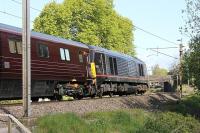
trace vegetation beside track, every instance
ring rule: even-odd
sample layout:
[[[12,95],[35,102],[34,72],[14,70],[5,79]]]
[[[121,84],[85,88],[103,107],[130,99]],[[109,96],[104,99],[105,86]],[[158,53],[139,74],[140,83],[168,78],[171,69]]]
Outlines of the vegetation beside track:
[[[177,102],[178,103],[170,103],[164,106],[163,105],[163,110],[167,110],[173,112],[180,113],[185,116],[189,115],[193,116],[198,119],[200,120],[200,93],[196,93],[196,94],[185,96],[182,100]]]
[[[129,132],[134,133],[140,133],[149,132],[147,133],[160,132],[164,133],[173,132],[179,132],[184,133],[189,132],[198,133],[200,130],[200,122],[194,118],[189,116],[184,116],[180,114],[169,112],[158,112],[154,113],[138,109],[134,109],[130,110],[125,110],[105,112],[100,112],[90,113],[80,116],[73,113],[58,114],[54,115],[46,116],[42,117],[37,120],[37,127],[34,132],[41,133],[58,133],[62,132],[79,133],[108,133],[114,132],[119,133],[125,133]]]

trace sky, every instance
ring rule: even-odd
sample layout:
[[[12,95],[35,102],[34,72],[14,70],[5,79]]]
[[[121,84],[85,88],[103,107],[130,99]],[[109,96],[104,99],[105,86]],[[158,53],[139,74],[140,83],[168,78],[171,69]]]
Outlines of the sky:
[[[181,44],[178,40],[182,39],[184,45],[187,45],[188,38],[180,34],[179,29],[184,23],[182,16],[184,15],[180,12],[186,7],[185,0],[114,0],[114,7],[117,12],[121,15],[128,18],[132,21],[134,25],[144,30],[166,39],[177,44],[173,44],[146,33],[138,28],[135,28],[134,33],[134,44],[136,48],[137,57],[143,60],[147,65],[148,70],[150,71],[152,67],[157,64],[161,67],[168,69],[170,69],[174,64],[178,62],[178,60],[152,51],[147,48],[151,48],[177,47],[177,48],[166,49],[158,50],[161,52],[170,55],[174,57],[178,57],[179,53],[178,44]],[[18,2],[22,2],[22,0],[0,0],[0,23],[8,24],[13,26],[22,27],[21,19],[1,12],[5,12],[17,16],[22,16],[21,6]],[[43,9],[44,5],[48,3],[53,0],[31,0],[31,7],[41,10]],[[35,10],[31,9],[30,16],[32,22],[40,13],[40,11]],[[54,0],[60,3],[64,0]],[[32,29],[33,22],[30,23]]]

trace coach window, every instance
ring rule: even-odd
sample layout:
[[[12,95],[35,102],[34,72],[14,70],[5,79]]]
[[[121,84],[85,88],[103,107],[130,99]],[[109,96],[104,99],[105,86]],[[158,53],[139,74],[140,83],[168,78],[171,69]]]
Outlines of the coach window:
[[[18,54],[22,54],[22,42],[20,40],[10,39],[8,40],[10,53]]]
[[[48,46],[41,44],[39,44],[39,55],[40,57],[49,58],[49,53]]]
[[[61,60],[71,61],[70,60],[69,50],[68,49],[60,48],[60,52]]]
[[[83,54],[80,50],[79,52],[79,62],[82,63],[83,63]]]

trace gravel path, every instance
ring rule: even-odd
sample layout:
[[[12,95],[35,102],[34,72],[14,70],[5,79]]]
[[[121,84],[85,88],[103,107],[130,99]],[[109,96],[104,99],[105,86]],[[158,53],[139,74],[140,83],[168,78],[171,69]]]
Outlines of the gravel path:
[[[122,109],[143,108],[148,110],[157,109],[163,104],[167,102],[177,101],[179,99],[178,94],[174,93],[152,93],[154,94],[149,94],[141,96],[135,96],[133,95],[120,97],[116,96],[112,98],[105,98],[99,99],[99,98],[83,100],[70,101],[56,102],[39,103],[31,105],[31,117],[36,118],[44,115],[62,112],[74,112],[79,114],[83,114],[88,112],[101,111],[105,111],[121,109]],[[5,113],[9,113],[13,115],[18,118],[22,118],[23,114],[23,109],[22,105],[19,105],[15,106],[1,106],[0,109],[0,114]],[[0,120],[2,120],[1,117]],[[1,126],[1,121],[0,124]]]

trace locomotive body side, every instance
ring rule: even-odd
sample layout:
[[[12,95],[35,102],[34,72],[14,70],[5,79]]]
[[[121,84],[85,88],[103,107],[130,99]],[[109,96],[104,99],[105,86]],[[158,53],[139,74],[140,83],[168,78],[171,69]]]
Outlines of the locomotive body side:
[[[138,93],[142,94],[147,90],[148,86],[146,74],[146,67],[145,63],[138,59],[124,54],[122,54],[94,46],[89,46],[90,50],[90,58],[91,58],[90,62],[94,62],[96,66],[96,81],[97,87],[100,93],[103,93],[99,95],[107,94],[111,95],[113,94],[117,94],[121,95],[126,94]]]
[[[31,37],[31,77],[32,79],[31,94],[33,98],[44,97],[52,97],[54,94],[54,90],[57,84],[61,83],[65,84],[70,82],[75,79],[77,83],[82,84],[87,81],[87,57],[89,50],[87,46],[81,43],[63,39],[48,35],[35,32],[32,32]],[[22,97],[22,69],[21,38],[21,29],[14,27],[2,24],[0,24],[0,51],[1,49],[0,57],[0,61],[1,65],[0,70],[0,99],[14,99]]]

